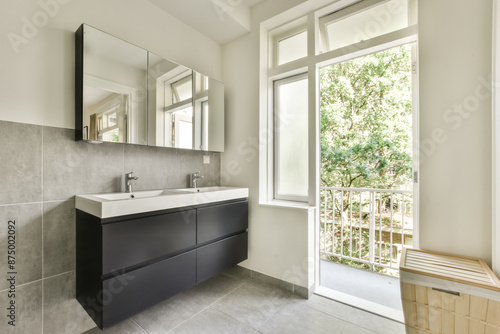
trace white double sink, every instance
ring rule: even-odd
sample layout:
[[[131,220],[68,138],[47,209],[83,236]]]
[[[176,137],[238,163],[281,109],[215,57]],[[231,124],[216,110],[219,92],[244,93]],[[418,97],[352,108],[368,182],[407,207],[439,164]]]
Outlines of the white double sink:
[[[248,196],[248,188],[222,187],[185,188],[143,191],[139,191],[131,193],[113,193],[101,194],[79,195],[75,196],[75,207],[80,210],[101,218],[107,218],[153,211],[183,207],[203,204],[249,197]]]

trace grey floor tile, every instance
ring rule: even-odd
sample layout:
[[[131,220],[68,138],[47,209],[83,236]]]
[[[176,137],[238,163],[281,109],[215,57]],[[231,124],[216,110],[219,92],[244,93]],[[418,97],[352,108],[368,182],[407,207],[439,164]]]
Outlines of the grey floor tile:
[[[274,285],[284,290],[288,291],[293,292],[293,284],[261,273],[253,271],[252,274],[252,278],[263,283],[271,285]]]
[[[61,202],[44,202],[43,207],[44,214],[43,231],[44,278],[69,271],[75,270],[75,218],[75,209],[74,198]]]
[[[16,285],[32,282],[42,277],[42,205],[39,203],[35,204],[27,204],[0,206],[0,218],[3,223],[0,233],[0,247],[5,253],[0,258],[0,270],[4,275],[8,272],[17,272],[16,279]],[[15,242],[14,254],[11,254],[14,258],[15,263],[8,264],[8,258],[7,250],[8,242]],[[15,234],[9,234],[14,238],[8,239],[8,230],[7,225],[9,220],[16,223],[11,226],[15,226]],[[0,280],[0,290],[7,289],[8,283],[4,278]],[[14,265],[13,269],[10,265]]]
[[[347,320],[353,309],[352,307],[317,295],[313,295],[308,299],[304,299],[300,297],[296,296],[292,297],[289,303],[294,303],[304,305],[316,310],[335,317],[343,320]]]
[[[0,155],[0,169],[2,172],[2,185],[0,188],[0,204],[9,204],[33,202],[38,202],[42,200],[42,126],[10,122],[0,121]]]
[[[320,334],[340,334],[345,326],[346,322],[317,310],[311,308],[302,303],[287,302],[278,312],[259,329],[264,334],[276,334],[274,333],[293,334],[311,333]]]
[[[405,334],[405,328],[403,324],[369,313],[358,309],[354,309],[351,313],[348,318],[348,322],[372,331],[379,334]]]
[[[244,281],[238,279],[222,273],[157,305],[133,317],[135,321],[149,333],[165,333],[219,300],[232,291],[242,285]]]
[[[247,325],[218,310],[212,308],[208,308],[191,318],[169,333],[176,334],[247,334],[254,333],[255,330]]]
[[[71,333],[82,333],[96,326],[83,308],[78,302],[75,297],[75,275],[73,271],[69,273],[49,278],[43,280],[44,298],[43,303],[44,307],[43,322],[43,327],[44,333],[56,333],[60,334]]]
[[[256,282],[249,282],[238,288],[226,296],[213,306],[217,309],[256,329],[260,328],[264,322],[268,320],[291,296],[291,292],[283,290],[277,287]]]
[[[376,332],[371,331],[353,324],[347,323],[349,324],[346,324],[341,334],[373,334]]]
[[[200,304],[206,307],[216,302],[234,290],[241,286],[248,281],[243,278],[236,278],[222,273],[197,285],[186,291],[186,295],[191,295],[193,298],[198,299]]]
[[[15,298],[9,298],[7,289],[0,294],[0,302],[3,310],[9,305],[11,300],[14,300],[16,308],[16,313],[15,326],[9,325],[8,322],[12,320],[6,317],[8,310],[2,311],[2,321],[0,321],[0,333],[7,334],[18,334],[23,333],[38,334],[42,334],[42,281],[38,281],[17,287],[16,291]]]
[[[120,323],[112,327],[105,330],[101,330],[97,327],[94,328],[82,334],[101,334],[99,333],[108,334],[147,334],[147,332],[145,331],[133,321],[131,320],[127,320],[125,321]]]
[[[195,295],[184,292],[146,310],[134,316],[133,315],[133,320],[143,328],[150,334],[162,334],[167,332],[193,316],[204,309],[206,306],[201,304],[199,299]]]
[[[247,279],[247,280],[251,278],[251,270],[245,268],[238,265],[236,265],[222,272],[221,274],[232,277],[238,279]]]

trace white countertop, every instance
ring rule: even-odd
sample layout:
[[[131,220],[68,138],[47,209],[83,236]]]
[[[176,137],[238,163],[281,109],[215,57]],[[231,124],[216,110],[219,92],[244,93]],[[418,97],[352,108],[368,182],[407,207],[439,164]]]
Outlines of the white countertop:
[[[145,191],[139,191],[131,193],[119,193],[75,195],[75,208],[101,218],[107,218],[147,212],[204,204],[248,197],[248,188],[222,187],[201,187],[199,188],[191,188],[169,189]]]

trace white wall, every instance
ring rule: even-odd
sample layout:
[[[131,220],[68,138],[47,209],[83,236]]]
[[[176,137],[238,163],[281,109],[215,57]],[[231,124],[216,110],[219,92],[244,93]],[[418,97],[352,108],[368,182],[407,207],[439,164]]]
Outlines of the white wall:
[[[22,0],[18,1],[2,1],[0,13],[0,48],[1,52],[0,77],[0,120],[70,128],[74,128],[74,32],[83,22],[88,24],[174,61],[220,80],[222,73],[220,45],[160,9],[146,0]],[[21,44],[12,43],[8,37],[12,38]]]
[[[419,0],[420,137],[421,143],[420,247],[426,249],[482,258],[491,264],[491,87],[489,83],[491,70],[491,26],[492,0],[475,1],[471,0]],[[312,253],[310,241],[314,232],[307,222],[307,212],[291,209],[263,207],[258,205],[258,111],[259,91],[258,87],[259,49],[258,23],[301,2],[267,1],[253,8],[252,33],[223,46],[223,80],[226,85],[226,103],[228,111],[226,121],[226,151],[222,159],[222,183],[250,187],[250,259],[242,264],[251,269],[305,286],[311,283],[311,277],[299,276],[298,282],[289,276],[289,272],[307,272],[305,263]],[[464,116],[452,111],[463,104]]]
[[[491,264],[491,83],[491,54],[492,0],[419,0],[420,117],[420,137],[423,160],[421,164],[421,186],[420,248],[482,258]]]
[[[225,84],[226,98],[225,152],[222,156],[221,165],[221,184],[250,187],[249,259],[241,264],[248,268],[307,288],[313,283],[312,266],[308,267],[308,261],[311,260],[314,232],[311,227],[308,210],[268,207],[259,205],[259,160],[258,156],[259,116],[259,23],[302,2],[301,0],[287,1],[266,0],[252,9],[252,22],[251,33],[225,45],[223,49],[223,80]]]

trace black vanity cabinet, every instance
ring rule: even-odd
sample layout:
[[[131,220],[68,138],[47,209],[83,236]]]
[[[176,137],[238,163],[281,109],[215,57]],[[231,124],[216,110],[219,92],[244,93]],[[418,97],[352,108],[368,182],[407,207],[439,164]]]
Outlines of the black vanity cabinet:
[[[215,203],[102,219],[80,210],[76,211],[76,261],[77,299],[101,329],[109,327],[143,310],[193,286],[246,259],[248,247],[248,200],[242,199]]]

